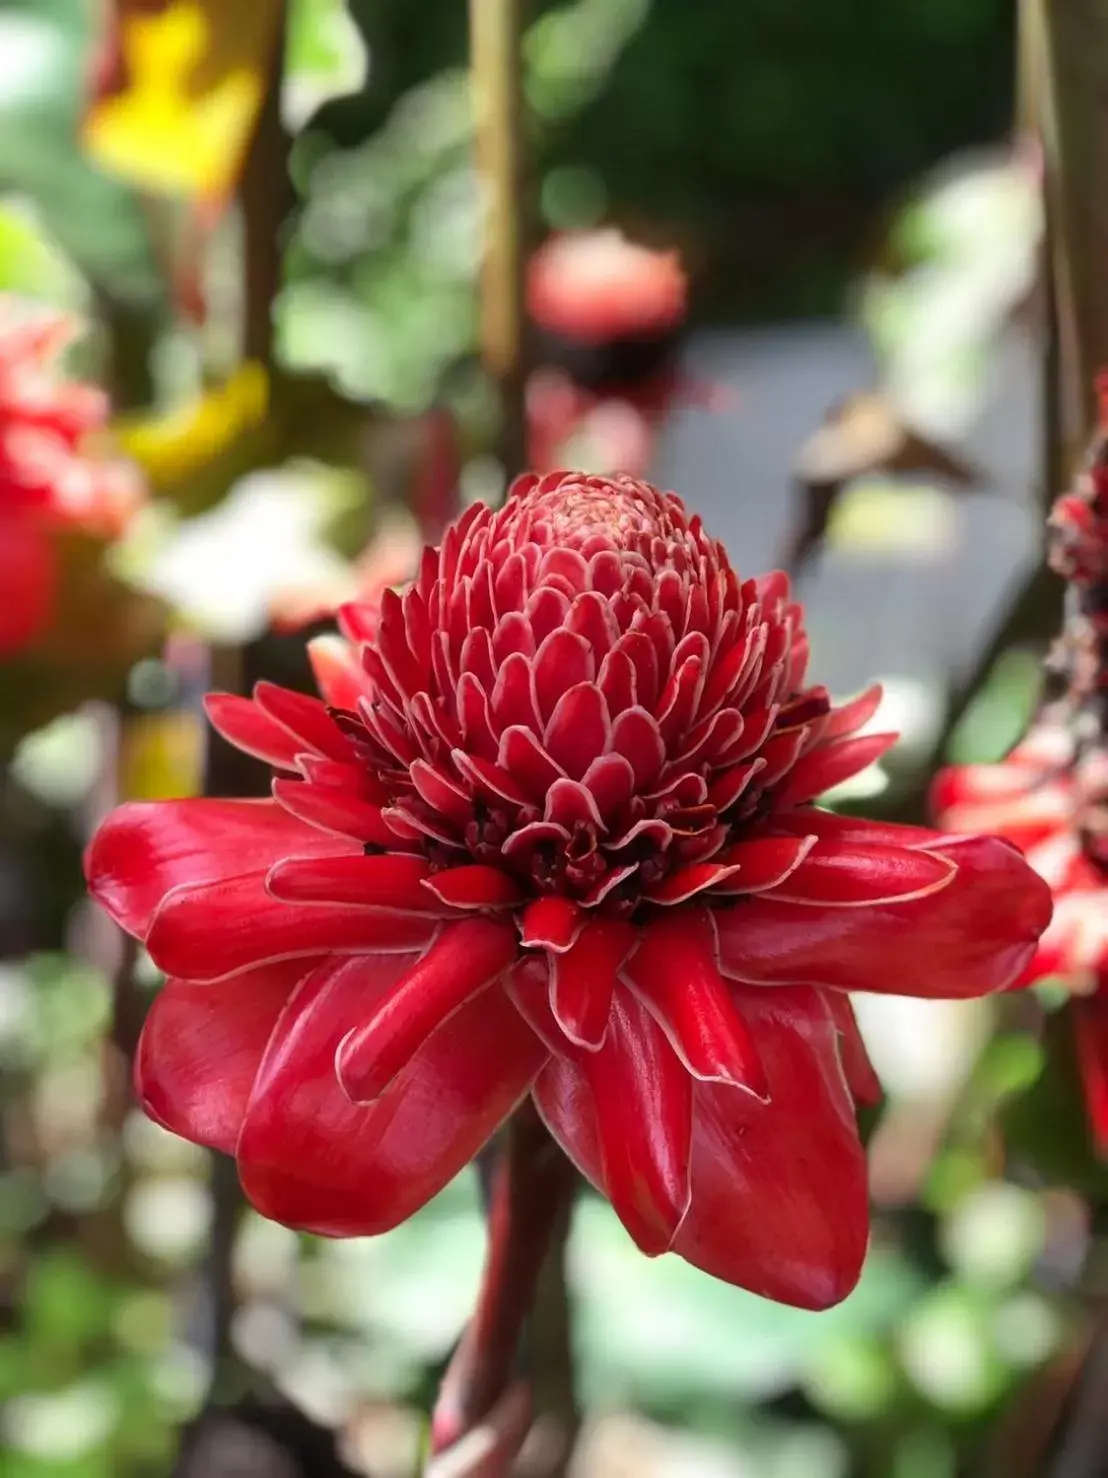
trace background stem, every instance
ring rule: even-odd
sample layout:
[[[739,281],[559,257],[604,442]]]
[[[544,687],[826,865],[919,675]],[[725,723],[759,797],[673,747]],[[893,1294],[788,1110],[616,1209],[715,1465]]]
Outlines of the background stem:
[[[481,350],[485,367],[498,384],[501,398],[500,457],[508,482],[527,467],[525,273],[529,239],[529,182],[527,177],[521,55],[524,0],[470,0],[469,12],[472,90],[475,119],[477,164],[485,199],[486,232],[481,293]]]

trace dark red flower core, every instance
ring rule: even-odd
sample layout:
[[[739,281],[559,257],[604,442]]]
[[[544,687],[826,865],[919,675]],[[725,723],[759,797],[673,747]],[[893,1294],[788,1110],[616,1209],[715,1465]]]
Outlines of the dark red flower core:
[[[826,734],[831,709],[825,689],[802,687],[809,646],[783,576],[739,582],[723,549],[675,497],[624,476],[610,479],[555,473],[521,479],[500,511],[475,506],[448,534],[441,551],[428,551],[412,589],[385,597],[375,638],[362,651],[375,693],[339,720],[386,794],[379,799],[388,827],[441,868],[472,862],[500,869],[520,897],[557,893],[608,912],[629,913],[642,903],[672,903],[726,880],[737,864],[727,850],[778,805],[808,798],[804,757]]]

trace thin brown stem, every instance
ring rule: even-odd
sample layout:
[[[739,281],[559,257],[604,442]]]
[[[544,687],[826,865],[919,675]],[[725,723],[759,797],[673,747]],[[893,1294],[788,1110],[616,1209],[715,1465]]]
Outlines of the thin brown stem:
[[[525,315],[524,277],[529,240],[529,185],[526,162],[521,46],[525,0],[469,0],[472,85],[478,170],[483,190],[486,215],[486,235],[481,296],[481,346],[484,365],[499,387],[501,398],[500,454],[506,477],[510,480],[527,466]]]
[[[243,215],[244,299],[243,350],[246,358],[270,366],[273,358],[273,306],[281,284],[283,235],[295,198],[289,167],[291,140],[282,122],[281,97],[287,23],[287,6],[283,6],[264,96],[239,187]]]

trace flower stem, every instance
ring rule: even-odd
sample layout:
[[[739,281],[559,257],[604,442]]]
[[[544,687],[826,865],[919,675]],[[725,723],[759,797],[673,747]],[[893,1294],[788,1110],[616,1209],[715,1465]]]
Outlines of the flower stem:
[[[528,1099],[509,1122],[504,1149],[495,1176],[489,1213],[487,1255],[476,1308],[445,1374],[432,1419],[432,1445],[436,1453],[452,1445],[485,1416],[511,1383],[523,1328],[534,1306],[541,1273],[557,1232],[564,1238],[575,1184],[575,1170],[548,1133]]]

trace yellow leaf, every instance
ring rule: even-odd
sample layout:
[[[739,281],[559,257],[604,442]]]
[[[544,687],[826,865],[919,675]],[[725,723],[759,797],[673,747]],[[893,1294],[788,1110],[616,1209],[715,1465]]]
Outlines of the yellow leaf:
[[[116,0],[105,85],[85,120],[84,139],[89,153],[102,168],[147,191],[220,200],[234,190],[265,89],[270,60],[279,30],[281,0]]]
[[[244,437],[264,424],[269,408],[269,385],[265,368],[254,362],[242,365],[225,383],[206,392],[167,416],[118,420],[112,428],[117,445],[144,469],[150,487],[159,494],[171,493],[193,482],[205,470],[221,460],[228,451],[240,445]]]

